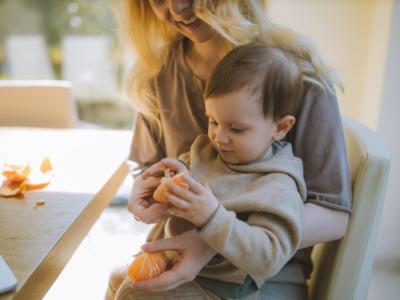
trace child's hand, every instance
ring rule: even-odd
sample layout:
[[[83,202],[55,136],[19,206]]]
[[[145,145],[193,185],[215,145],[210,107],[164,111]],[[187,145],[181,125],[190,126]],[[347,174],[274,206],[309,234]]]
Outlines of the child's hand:
[[[168,191],[166,194],[166,198],[172,206],[169,209],[170,214],[183,218],[191,222],[197,226],[200,227],[206,224],[217,208],[219,204],[219,202],[207,184],[203,185],[187,174],[182,175],[182,177],[185,182],[189,185],[189,191],[173,183],[167,183]]]
[[[169,169],[171,171],[175,174],[180,173],[186,170],[187,170],[187,168],[182,162],[177,159],[168,157],[163,159],[159,162],[154,164],[151,166],[145,171],[142,173],[143,178],[152,177],[163,177],[164,175],[164,171],[165,169]]]

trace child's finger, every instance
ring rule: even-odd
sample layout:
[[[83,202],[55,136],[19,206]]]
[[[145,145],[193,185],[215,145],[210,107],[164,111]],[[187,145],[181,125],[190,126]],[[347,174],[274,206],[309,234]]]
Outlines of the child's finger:
[[[186,183],[188,183],[190,190],[194,193],[198,195],[203,194],[205,191],[205,189],[201,184],[188,174],[184,174],[183,173],[182,178]]]
[[[190,207],[190,203],[189,203],[183,199],[179,198],[174,195],[170,193],[166,193],[166,198],[171,205],[180,209],[184,210],[189,208]]]
[[[185,214],[185,212],[178,208],[172,207],[171,206],[168,210],[168,212],[172,215],[176,216],[177,217],[184,218]]]
[[[212,192],[212,191],[208,183],[206,181],[203,185],[206,189],[207,191]]]
[[[195,201],[195,198],[193,197],[197,196],[191,191],[179,185],[170,182],[166,182],[167,186],[169,193],[169,194],[173,194],[178,197],[185,200],[185,201],[190,202]]]

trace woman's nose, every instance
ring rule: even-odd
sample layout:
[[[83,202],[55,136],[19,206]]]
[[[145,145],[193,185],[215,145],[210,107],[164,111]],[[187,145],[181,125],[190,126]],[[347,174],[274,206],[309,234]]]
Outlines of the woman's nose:
[[[188,12],[189,8],[190,10],[192,5],[192,0],[171,0],[170,9],[172,14],[177,15],[183,15]]]

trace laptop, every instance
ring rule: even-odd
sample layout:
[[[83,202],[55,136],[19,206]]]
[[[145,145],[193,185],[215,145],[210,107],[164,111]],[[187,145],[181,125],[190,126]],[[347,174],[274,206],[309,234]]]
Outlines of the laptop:
[[[0,257],[0,294],[15,290],[17,286],[17,280],[15,276],[1,255]]]

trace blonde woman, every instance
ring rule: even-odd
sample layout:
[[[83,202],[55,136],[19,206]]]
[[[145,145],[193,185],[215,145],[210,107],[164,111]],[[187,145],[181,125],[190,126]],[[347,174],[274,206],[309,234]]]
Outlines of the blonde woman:
[[[205,115],[203,96],[205,84],[214,67],[229,50],[237,46],[255,41],[270,46],[279,47],[293,54],[301,68],[304,85],[303,105],[296,117],[297,124],[286,139],[293,144],[294,154],[302,159],[307,190],[301,249],[278,274],[266,281],[257,297],[261,299],[307,299],[307,289],[305,279],[311,271],[310,254],[312,244],[341,238],[345,233],[349,214],[351,210],[351,195],[345,147],[337,101],[333,88],[334,83],[340,87],[340,83],[307,41],[300,36],[271,22],[266,15],[262,0],[123,0],[121,10],[122,39],[136,52],[137,62],[128,82],[128,88],[138,113],[131,150],[131,158],[145,165],[153,164],[166,156],[177,157],[182,153],[187,152],[197,135],[206,133],[208,121]],[[152,299],[184,299],[188,298],[203,299],[219,299],[204,286],[200,286],[195,280],[198,273],[216,253],[193,230],[169,239],[152,241],[144,246],[144,250],[151,251],[174,249],[180,253],[180,260],[174,268],[153,279],[133,284],[123,276],[124,272],[113,272],[107,294],[109,298],[126,299],[147,299],[150,291]],[[139,176],[127,207],[136,218],[146,223],[158,223],[153,230],[149,240],[162,236],[163,220],[168,213],[166,207],[146,201],[148,196],[159,182],[153,178],[145,179]],[[253,299],[251,294],[242,299]],[[141,297],[137,290],[144,291]]]

